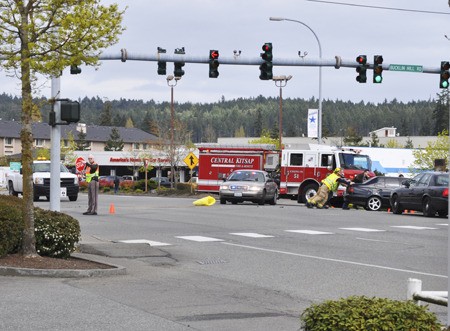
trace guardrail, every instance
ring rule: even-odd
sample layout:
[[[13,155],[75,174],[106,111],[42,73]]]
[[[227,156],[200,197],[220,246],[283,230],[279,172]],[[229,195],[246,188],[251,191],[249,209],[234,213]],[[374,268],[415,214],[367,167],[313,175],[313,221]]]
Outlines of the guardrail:
[[[443,306],[448,306],[448,291],[422,291],[422,281],[418,279],[409,278],[407,288],[407,299],[416,301],[419,306],[422,301]]]

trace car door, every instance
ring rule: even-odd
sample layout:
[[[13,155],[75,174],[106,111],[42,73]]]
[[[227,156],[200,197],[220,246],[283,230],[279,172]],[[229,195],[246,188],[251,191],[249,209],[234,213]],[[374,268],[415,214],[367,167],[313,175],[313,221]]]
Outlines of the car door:
[[[417,183],[412,190],[411,195],[411,207],[409,208],[419,210],[422,208],[422,198],[426,190],[428,190],[430,179],[431,181],[432,174],[428,173],[424,173],[419,179]]]

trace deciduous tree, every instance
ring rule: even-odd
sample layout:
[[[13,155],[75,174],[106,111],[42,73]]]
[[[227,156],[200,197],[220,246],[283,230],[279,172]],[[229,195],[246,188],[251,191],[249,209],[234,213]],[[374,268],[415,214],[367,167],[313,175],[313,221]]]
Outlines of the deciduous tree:
[[[24,193],[23,215],[25,226],[22,249],[24,255],[32,257],[36,256],[34,226],[32,187],[32,124],[33,108],[32,95],[36,85],[37,73],[46,77],[58,77],[63,70],[71,65],[79,65],[83,63],[87,65],[97,66],[101,50],[117,42],[118,36],[123,30],[121,23],[124,12],[119,10],[116,4],[108,6],[100,5],[100,0],[0,0],[0,66],[20,79],[21,88],[22,106],[21,118],[22,126],[21,134]]]

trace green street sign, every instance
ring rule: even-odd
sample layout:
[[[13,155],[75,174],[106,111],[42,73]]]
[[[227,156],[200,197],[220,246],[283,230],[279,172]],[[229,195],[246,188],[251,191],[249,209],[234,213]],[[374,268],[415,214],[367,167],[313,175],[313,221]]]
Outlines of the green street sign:
[[[389,66],[389,70],[392,71],[397,71],[416,72],[423,72],[423,66],[417,65],[413,65],[395,64],[390,64]]]

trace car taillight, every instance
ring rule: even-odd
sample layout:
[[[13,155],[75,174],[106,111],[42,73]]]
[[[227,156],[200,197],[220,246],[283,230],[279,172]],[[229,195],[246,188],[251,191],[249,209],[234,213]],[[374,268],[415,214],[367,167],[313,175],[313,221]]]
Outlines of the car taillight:
[[[351,185],[347,190],[348,193],[354,193],[354,189]]]
[[[447,197],[448,199],[448,188],[445,188],[442,193],[443,198],[444,197]]]

